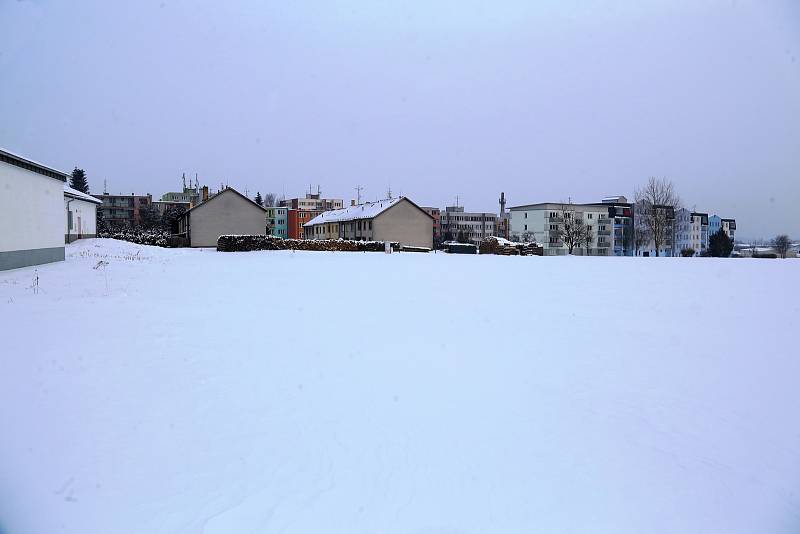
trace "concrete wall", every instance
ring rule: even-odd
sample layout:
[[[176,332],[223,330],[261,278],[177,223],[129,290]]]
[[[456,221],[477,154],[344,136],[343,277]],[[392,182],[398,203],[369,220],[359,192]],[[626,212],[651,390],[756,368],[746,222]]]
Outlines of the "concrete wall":
[[[97,204],[64,196],[64,228],[66,241],[70,243],[77,239],[95,237],[97,233],[96,226],[96,212]],[[69,228],[69,217],[67,209],[73,214],[73,226],[71,230]]]
[[[266,235],[266,214],[263,209],[231,190],[226,190],[200,205],[189,213],[190,239],[191,247],[216,247],[219,236],[227,234],[254,235]]]
[[[0,161],[0,270],[11,269],[55,261],[64,260],[64,219],[63,190],[64,182]]]
[[[373,219],[373,239],[379,241],[394,241],[399,242],[403,245],[429,248],[433,248],[433,219],[409,201],[404,199]]]

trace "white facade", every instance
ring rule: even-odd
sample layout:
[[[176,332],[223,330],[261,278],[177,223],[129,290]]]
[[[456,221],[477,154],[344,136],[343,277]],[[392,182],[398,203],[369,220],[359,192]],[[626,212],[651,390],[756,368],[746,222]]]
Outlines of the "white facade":
[[[6,151],[0,149],[0,270],[11,269],[56,261],[63,261],[64,257],[64,194],[63,187],[67,177],[64,173],[36,163]]]
[[[674,255],[678,256],[682,254],[684,250],[691,249],[695,251],[695,254],[700,255],[706,251],[708,245],[709,229],[708,223],[709,219],[707,213],[691,212],[684,208],[675,211],[675,219],[673,223],[673,227],[675,247],[675,251]]]
[[[559,238],[560,226],[563,222],[562,211],[566,210],[582,220],[592,232],[592,241],[588,246],[574,249],[572,254],[605,255],[613,255],[614,241],[614,221],[609,216],[609,206],[601,204],[573,204],[543,203],[510,208],[511,222],[510,239],[527,243],[534,241],[543,247],[545,255],[563,255],[568,253],[568,249]]]
[[[65,184],[64,189],[65,236],[66,243],[69,243],[77,239],[95,237],[97,233],[96,216],[97,206],[103,202],[96,198],[71,188]]]

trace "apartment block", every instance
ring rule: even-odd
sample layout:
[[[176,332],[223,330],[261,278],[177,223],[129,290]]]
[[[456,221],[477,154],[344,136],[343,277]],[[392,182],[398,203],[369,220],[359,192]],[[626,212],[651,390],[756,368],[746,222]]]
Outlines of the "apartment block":
[[[716,233],[720,230],[723,230],[732,241],[735,241],[736,231],[736,220],[729,218],[722,218],[717,215],[713,215],[708,218],[708,235],[710,236]]]
[[[271,207],[266,207],[266,221],[268,234],[278,237],[288,238],[288,208],[283,206],[275,206]]]
[[[106,224],[113,228],[130,228],[138,226],[141,222],[141,212],[153,204],[152,195],[148,194],[144,195],[111,195],[106,193],[99,195],[92,195],[103,202],[99,208],[102,212]]]
[[[479,212],[465,212],[464,207],[460,206],[448,206],[440,215],[440,222],[442,237],[444,241],[457,240],[460,234],[473,243],[478,244],[485,238],[496,235],[498,219],[497,215],[493,213]]]
[[[341,209],[345,206],[343,199],[334,199],[322,198],[318,188],[317,193],[307,193],[304,198],[295,198],[278,201],[279,207],[283,207],[287,209],[286,217],[287,221],[287,235],[282,237],[286,237],[296,239],[305,239],[304,225],[318,215],[326,211]]]
[[[690,249],[694,250],[697,255],[702,255],[708,247],[709,227],[709,218],[707,213],[692,212],[684,208],[675,211],[675,219],[673,225],[673,235],[674,251],[673,255],[677,256],[682,255],[684,250]]]
[[[582,220],[592,233],[592,241],[582,248],[573,250],[573,254],[606,256],[617,255],[632,255],[633,210],[631,204],[627,203],[625,197],[608,197],[600,203],[581,204],[541,203],[510,207],[510,239],[525,242],[535,242],[542,245],[545,255],[564,255],[568,253],[568,248],[563,242],[561,236],[563,229],[565,215]]]

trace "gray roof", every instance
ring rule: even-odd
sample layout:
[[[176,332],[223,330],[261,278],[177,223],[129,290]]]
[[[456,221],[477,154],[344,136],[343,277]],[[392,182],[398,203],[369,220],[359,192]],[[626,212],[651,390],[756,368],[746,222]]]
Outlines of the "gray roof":
[[[8,163],[30,171],[63,181],[67,181],[68,174],[19,155],[4,149],[0,146],[0,161]]]

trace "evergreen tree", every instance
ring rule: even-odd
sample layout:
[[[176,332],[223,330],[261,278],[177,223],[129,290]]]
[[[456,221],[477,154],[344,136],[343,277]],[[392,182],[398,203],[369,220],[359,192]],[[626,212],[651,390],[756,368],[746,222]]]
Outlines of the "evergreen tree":
[[[263,206],[264,204],[263,200],[261,196],[260,192],[257,192],[255,199],[255,203],[259,205],[259,206]]]
[[[145,230],[156,230],[160,229],[161,223],[161,217],[156,207],[152,205],[149,205],[140,209],[140,227]]]
[[[98,235],[105,232],[110,231],[104,217],[104,211],[102,205],[98,205],[96,209],[96,231]]]
[[[75,167],[71,174],[70,183],[70,187],[84,193],[89,194],[89,188],[84,169],[79,169]]]
[[[165,210],[161,218],[161,225],[163,229],[173,234],[177,233],[178,229],[178,226],[177,222],[180,216],[184,214],[186,210],[186,206],[168,206]]]
[[[721,229],[709,237],[709,248],[708,246],[709,255],[713,257],[729,257],[733,249],[733,242],[724,231]]]

